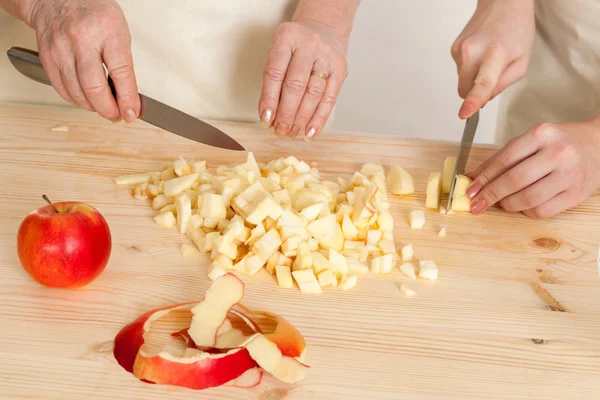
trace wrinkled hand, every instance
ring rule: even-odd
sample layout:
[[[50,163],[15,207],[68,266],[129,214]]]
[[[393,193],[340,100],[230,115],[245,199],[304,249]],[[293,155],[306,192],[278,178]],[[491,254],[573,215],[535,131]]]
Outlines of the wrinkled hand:
[[[140,103],[130,47],[130,33],[123,12],[115,0],[77,1],[60,0],[35,0],[25,21],[36,31],[39,52],[42,63],[55,90],[67,101],[75,105],[97,112],[100,116],[113,121],[123,119],[128,122],[133,122],[139,114]],[[103,62],[114,82],[117,94],[117,103],[112,95],[108,85]]]
[[[259,102],[259,113],[262,122],[274,127],[276,135],[294,137],[305,134],[310,140],[319,134],[327,122],[347,74],[346,51],[347,42],[338,38],[325,26],[312,22],[297,21],[281,24],[275,33],[268,55],[264,72],[262,93]],[[328,79],[315,75],[311,75],[312,70],[328,75]]]
[[[497,203],[505,210],[513,212],[521,211],[529,217],[538,218],[548,218],[577,205],[600,188],[600,158],[597,154],[600,150],[600,119],[584,122],[557,124],[541,124],[512,140],[500,151],[484,163],[475,171],[468,176],[475,179],[466,194],[473,199],[471,211],[478,214]]]
[[[464,119],[469,117],[509,86],[523,78],[526,74],[533,45],[535,31],[534,8],[534,0],[479,0],[477,8],[473,16],[452,46],[451,53],[456,64],[459,77],[458,90],[460,96],[464,101],[459,112],[459,117]]]

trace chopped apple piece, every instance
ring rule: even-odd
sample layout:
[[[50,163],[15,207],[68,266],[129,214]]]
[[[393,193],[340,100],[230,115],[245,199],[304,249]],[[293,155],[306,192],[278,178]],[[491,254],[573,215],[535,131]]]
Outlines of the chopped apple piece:
[[[361,275],[366,273],[370,270],[369,269],[366,265],[364,265],[357,259],[350,257],[346,257],[348,268],[349,273],[356,275]]]
[[[346,240],[344,243],[344,250],[348,250],[349,249],[354,250],[358,249],[359,250],[366,245],[365,244],[365,243],[361,241]]]
[[[329,200],[326,194],[321,191],[309,188],[305,188],[297,192],[294,196],[295,199],[294,204],[294,208],[299,211],[304,209],[308,207],[319,203],[328,204]]]
[[[173,212],[169,211],[168,212],[160,213],[154,217],[155,222],[159,225],[169,228],[172,228],[176,223],[177,222]]]
[[[367,236],[367,245],[370,246],[377,247],[379,242],[380,242],[382,236],[382,232],[377,230],[369,230]]]
[[[341,228],[336,219],[335,215],[331,214],[331,215],[319,219],[309,224],[307,228],[308,232],[316,239],[319,241],[319,244],[322,248],[327,249],[331,248],[340,252],[343,248],[344,236]]]
[[[331,265],[331,269],[334,274],[339,278],[340,278],[348,274],[348,266],[346,258],[341,254],[332,248],[329,248],[329,261]]]
[[[442,194],[448,194],[450,191],[452,180],[454,176],[454,172],[456,164],[456,157],[447,157],[444,162],[443,174],[442,181]]]
[[[190,240],[191,241],[195,243],[198,239],[200,237],[205,235],[204,231],[203,231],[199,228],[194,227],[190,222],[186,230],[186,235]]]
[[[318,280],[319,284],[321,287],[330,286],[337,286],[337,279],[331,270],[327,269],[326,269],[317,275]],[[335,280],[335,285],[334,283]]]
[[[168,205],[173,203],[173,198],[171,197],[166,196],[163,194],[158,194],[152,201],[152,207],[154,210],[158,210]]]
[[[305,225],[300,216],[296,214],[291,210],[285,210],[281,215],[278,222],[280,228],[279,228],[282,240],[286,241],[287,240],[292,237],[297,236],[301,238],[301,240],[308,240],[310,236]],[[311,224],[313,224],[320,220],[317,220]]]
[[[407,262],[407,263],[402,264],[400,267],[400,271],[405,275],[413,279],[416,279],[416,272],[415,268],[413,264]]]
[[[180,249],[180,252],[186,257],[192,257],[197,254],[197,249],[194,247],[188,244],[183,244]]]
[[[311,222],[317,219],[325,205],[324,203],[315,203],[302,209],[301,214],[305,217],[307,222]]]
[[[291,257],[296,256],[297,252],[296,251],[299,244],[302,240],[303,239],[299,236],[295,236],[291,237],[287,240],[281,245],[281,249],[284,255],[288,257]]]
[[[386,179],[388,188],[392,194],[397,195],[404,195],[414,193],[414,184],[412,176],[406,171],[397,164],[392,164],[390,168]]]
[[[257,254],[249,253],[249,257],[246,259],[244,267],[245,269],[245,273],[246,273],[250,276],[252,276],[257,273],[260,269],[262,269],[266,262],[259,256]]]
[[[428,176],[427,186],[426,207],[433,209],[438,209],[440,204],[441,188],[441,172],[433,172]]]
[[[378,257],[372,259],[371,264],[371,271],[376,274],[385,274],[391,272],[393,268],[394,264],[392,254],[387,254],[382,256]]]
[[[462,197],[453,198],[452,203],[451,210],[446,213],[451,214],[454,212],[459,211],[469,212],[471,208],[471,199],[465,196],[460,196]]]
[[[410,212],[409,217],[409,224],[411,229],[420,229],[424,226],[425,222],[425,216],[423,211],[419,210],[414,210]]]
[[[431,280],[437,280],[438,276],[438,270],[437,266],[433,261],[429,260],[421,260],[420,263],[419,273],[419,277]]]
[[[198,173],[194,173],[187,175],[176,178],[165,180],[164,185],[164,194],[167,196],[174,196],[179,194],[191,188],[195,181],[199,178],[200,174]]]
[[[401,286],[400,284],[400,289],[401,293],[407,297],[410,297],[416,295],[416,292],[412,289],[403,284]]]
[[[278,231],[274,229],[272,229],[264,235],[256,242],[252,248],[252,251],[262,260],[264,265],[269,258],[282,244],[281,238]]]
[[[331,269],[331,264],[329,260],[322,254],[320,252],[314,251],[311,254],[312,263],[312,268],[315,274],[319,274],[323,271],[329,269]]]
[[[471,179],[464,175],[457,175],[456,180],[453,196],[454,199],[461,197],[466,196],[466,192],[472,182]]]
[[[211,233],[207,233],[204,237],[199,239],[196,244],[198,245],[198,243],[202,242],[202,246],[198,248],[200,251],[204,253],[208,253],[212,251],[215,244],[216,239],[220,236],[220,232],[209,232]]]
[[[377,217],[377,222],[380,230],[384,232],[392,232],[393,230],[393,218],[389,211],[385,211],[381,212]]]
[[[191,199],[186,195],[184,194],[177,197],[175,201],[175,205],[177,213],[177,223],[181,234],[185,233],[188,226],[189,220],[191,216]]]
[[[134,185],[150,182],[151,174],[147,173],[143,173],[139,174],[131,174],[118,176],[113,178],[114,182],[118,185],[125,185],[129,186]]]
[[[201,195],[202,199],[201,205],[199,205],[199,213],[200,217],[207,219],[215,220],[219,221],[226,218],[226,214],[227,214],[225,205],[224,200],[222,195],[211,193],[205,193]]]
[[[322,291],[317,279],[314,273],[311,269],[303,269],[301,270],[297,270],[292,272],[292,274],[297,283],[299,287],[301,292],[306,293],[321,293]]]
[[[259,366],[279,380],[283,382],[292,384],[300,381],[305,378],[308,368],[293,357],[283,356],[277,345],[268,339],[263,334],[258,334],[254,339],[247,343],[246,348],[253,359],[257,362]]]
[[[219,328],[224,322],[230,309],[242,299],[244,292],[244,283],[232,273],[228,273],[218,278],[206,292],[204,300],[196,305],[191,310],[193,315],[191,324],[188,330],[189,335],[197,346],[203,346],[214,347],[216,343],[217,338],[216,334]]]
[[[445,237],[446,235],[446,227],[442,227],[438,234],[439,237]]]
[[[293,288],[293,282],[291,272],[291,268],[287,266],[277,265],[275,268],[277,280],[278,280],[278,285],[283,288]]]
[[[179,159],[175,161],[173,165],[174,171],[177,176],[181,176],[189,174],[192,172],[190,167],[187,162],[183,159]]]
[[[282,205],[289,204],[291,204],[291,199],[290,195],[288,191],[284,189],[280,190],[272,193],[273,197]]]
[[[349,240],[353,240],[357,238],[358,234],[358,230],[354,224],[351,220],[348,214],[344,214],[342,224],[342,230],[344,237],[344,239]]]
[[[349,290],[355,287],[356,286],[358,277],[356,276],[348,276],[341,281],[338,286],[340,288],[343,290]]]
[[[413,259],[414,253],[413,247],[412,244],[408,244],[401,248],[402,256],[402,261],[410,261]]]
[[[301,242],[298,246],[296,258],[293,264],[293,270],[307,269],[311,269],[313,262],[310,250],[309,250],[307,242]]]
[[[251,246],[266,233],[265,226],[261,223],[251,230],[251,234],[249,238],[245,241],[245,245]]]
[[[378,245],[380,250],[384,254],[397,254],[396,251],[395,244],[393,240],[381,240]]]
[[[193,227],[198,229],[202,227],[203,225],[204,219],[197,214],[192,214],[189,219],[189,225]]]
[[[200,160],[200,161],[193,162],[190,166],[191,172],[196,173],[202,173],[206,172],[206,161],[204,161]]]
[[[339,205],[336,212],[336,219],[341,225],[343,222],[344,216],[347,215],[350,217],[352,216],[353,208],[350,204],[339,204]]]
[[[229,271],[225,270],[222,265],[215,261],[212,262],[211,267],[208,274],[208,278],[212,280],[212,281],[216,281],[219,278],[224,275]]]

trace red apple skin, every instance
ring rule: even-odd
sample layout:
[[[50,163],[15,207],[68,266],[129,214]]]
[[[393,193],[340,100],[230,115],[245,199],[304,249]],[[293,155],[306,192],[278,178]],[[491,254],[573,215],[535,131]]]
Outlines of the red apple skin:
[[[58,288],[77,288],[87,285],[99,276],[105,268],[109,260],[112,247],[111,234],[107,223],[103,216],[94,208],[84,203],[72,202],[54,203],[58,213],[49,205],[32,212],[24,219],[19,228],[17,241],[18,255],[22,266],[31,277],[44,286]]]

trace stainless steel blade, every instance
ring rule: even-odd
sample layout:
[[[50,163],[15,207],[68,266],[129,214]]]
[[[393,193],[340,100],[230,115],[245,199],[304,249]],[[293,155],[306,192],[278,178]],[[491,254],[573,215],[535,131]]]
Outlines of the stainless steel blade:
[[[232,138],[217,128],[192,116],[144,95],[140,93],[141,106],[140,119],[151,124],[178,135],[208,145],[238,151],[244,151],[244,147]],[[28,78],[47,85],[52,85],[43,67],[38,53],[32,50],[12,46],[7,52],[10,61],[17,70]],[[109,85],[114,94],[114,87],[111,80],[108,76]]]
[[[470,152],[479,121],[479,110],[473,116],[467,119],[457,156],[455,168],[453,173],[453,177],[448,197],[446,211],[447,213],[451,209],[456,180],[456,176],[465,173],[466,164],[467,164]]]

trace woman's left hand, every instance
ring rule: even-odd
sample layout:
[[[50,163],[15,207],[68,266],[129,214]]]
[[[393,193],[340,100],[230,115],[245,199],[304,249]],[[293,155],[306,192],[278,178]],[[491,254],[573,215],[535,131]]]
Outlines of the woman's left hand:
[[[346,52],[348,40],[338,38],[333,30],[324,25],[311,21],[299,21],[282,23],[275,33],[268,55],[264,72],[262,92],[259,103],[259,114],[262,122],[274,127],[276,135],[295,137],[299,135],[312,139],[321,132],[330,115],[347,74]]]
[[[531,218],[548,218],[577,205],[600,188],[600,117],[585,122],[554,124],[545,123],[535,126],[522,135],[512,140],[501,150],[468,176],[474,180],[466,194],[473,199],[471,211],[478,215],[496,203],[507,212],[522,212]]]

